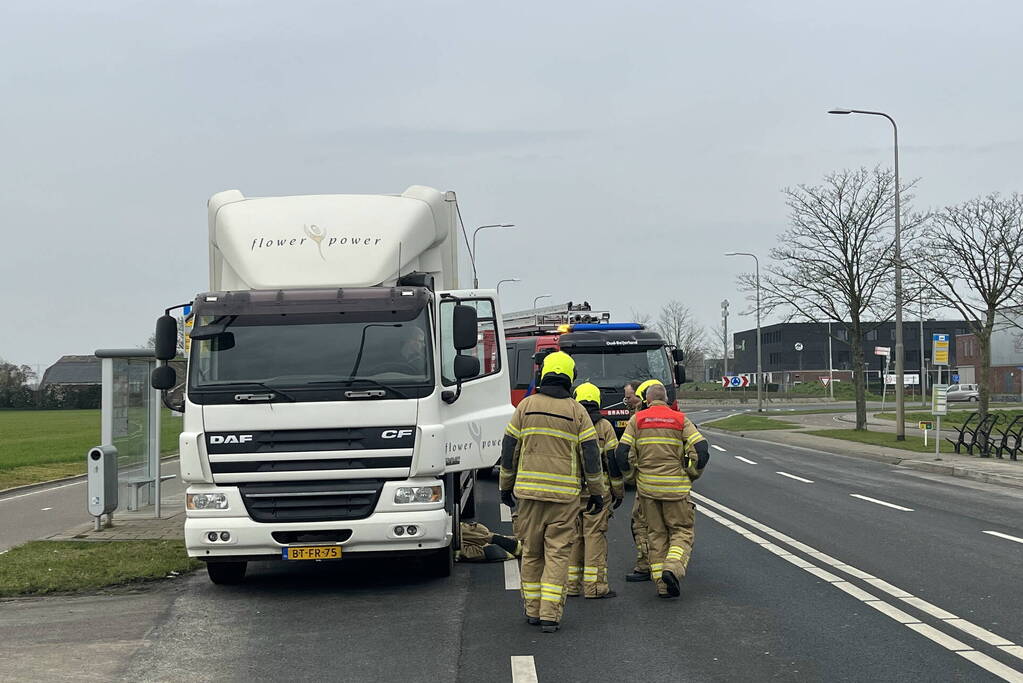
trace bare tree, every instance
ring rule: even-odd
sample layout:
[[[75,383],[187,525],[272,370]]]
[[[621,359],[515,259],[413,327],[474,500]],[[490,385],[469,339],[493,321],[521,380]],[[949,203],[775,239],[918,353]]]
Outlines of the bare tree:
[[[689,359],[699,360],[704,357],[706,349],[706,334],[704,328],[698,323],[688,307],[676,300],[671,300],[662,306],[656,324],[657,330],[666,342],[681,349],[688,364]]]
[[[1014,324],[1003,309],[1023,304],[1023,198],[1018,193],[1004,199],[995,193],[941,209],[933,216],[927,241],[918,248],[907,267],[912,268],[921,280],[929,285],[931,297],[944,306],[951,307],[964,317],[977,340],[980,353],[979,408],[982,418],[988,414],[990,396],[991,336],[997,326]]]
[[[652,317],[650,314],[637,311],[636,309],[630,309],[630,313],[631,321],[644,325],[648,325],[651,321]]]
[[[177,320],[177,335],[176,350],[178,356],[185,356],[185,332],[184,317],[178,315]],[[149,336],[144,348],[148,348],[151,349],[155,347],[155,333]]]
[[[716,358],[719,353],[726,354],[721,356],[723,358],[727,356],[728,359],[734,359],[734,349],[732,344],[728,340],[722,323],[718,323],[715,327],[712,328],[709,334],[710,340],[708,352]]]
[[[894,175],[889,169],[844,170],[827,175],[822,184],[813,186],[802,185],[784,190],[790,213],[790,228],[779,236],[779,245],[770,251],[771,261],[761,279],[762,307],[767,313],[776,310],[786,314],[786,320],[826,323],[830,321],[847,330],[851,349],[856,402],[856,430],[866,430],[866,409],[863,336],[872,326],[891,317],[894,311],[894,299],[891,295],[893,276],[894,235],[889,228],[895,224]],[[922,217],[904,215],[903,220],[903,242],[909,243]],[[740,287],[747,292],[755,289],[752,273],[739,277]],[[903,189],[903,206],[909,205],[909,198]]]

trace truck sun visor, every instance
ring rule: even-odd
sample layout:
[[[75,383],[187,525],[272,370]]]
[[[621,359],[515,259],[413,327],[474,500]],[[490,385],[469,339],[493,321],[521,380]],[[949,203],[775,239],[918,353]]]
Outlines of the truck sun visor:
[[[427,289],[419,287],[380,287],[372,288],[304,289],[212,292],[201,294],[196,298],[194,310],[198,316],[217,316],[340,313],[367,314],[387,312],[394,320],[410,320],[416,317],[429,302],[431,294]]]

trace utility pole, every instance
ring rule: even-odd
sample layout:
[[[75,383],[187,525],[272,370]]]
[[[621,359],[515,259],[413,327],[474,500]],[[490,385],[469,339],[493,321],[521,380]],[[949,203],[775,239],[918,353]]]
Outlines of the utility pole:
[[[728,311],[729,303],[727,299],[721,301],[723,332],[723,339],[724,355],[723,353],[724,374],[728,376],[728,353],[729,349],[728,338]]]
[[[925,344],[924,339],[924,310],[922,297],[921,293],[920,308],[920,321],[919,325],[920,329],[920,354],[919,358],[920,370],[919,385],[921,404],[922,407],[926,407],[928,403],[927,398],[926,383],[926,379],[924,361]]]
[[[834,403],[834,375],[833,364],[832,341],[832,331],[831,322],[829,319],[828,324],[828,354],[829,376],[829,390],[830,400]]]

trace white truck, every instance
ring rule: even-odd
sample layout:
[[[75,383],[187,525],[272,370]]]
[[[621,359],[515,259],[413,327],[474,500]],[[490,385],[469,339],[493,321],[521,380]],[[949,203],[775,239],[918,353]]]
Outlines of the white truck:
[[[180,475],[187,485],[185,535],[188,555],[204,560],[213,583],[242,581],[249,560],[331,560],[376,554],[419,556],[424,572],[445,577],[451,570],[461,514],[471,514],[475,471],[498,460],[503,431],[511,414],[503,328],[495,290],[458,290],[455,194],[415,185],[399,195],[332,195],[246,198],[236,189],[215,194],[208,202],[210,291],[195,296],[186,379],[178,406],[185,413],[180,442]],[[174,358],[177,339],[176,305],[157,321],[156,352],[162,362]],[[165,390],[178,385],[175,370],[164,362],[152,374],[153,387]]]

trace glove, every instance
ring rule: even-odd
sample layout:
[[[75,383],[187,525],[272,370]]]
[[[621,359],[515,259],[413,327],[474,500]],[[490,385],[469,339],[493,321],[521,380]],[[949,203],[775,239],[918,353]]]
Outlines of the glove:
[[[604,507],[603,497],[600,495],[594,494],[589,496],[587,505],[584,512],[591,515],[599,513]]]
[[[623,497],[619,497],[615,496],[617,497],[613,497],[613,502],[612,509],[618,509],[622,504],[624,500],[624,498]]]
[[[510,508],[514,508],[516,505],[515,499],[511,490],[506,491],[502,490],[500,493],[500,499],[502,503],[506,505]]]

